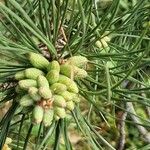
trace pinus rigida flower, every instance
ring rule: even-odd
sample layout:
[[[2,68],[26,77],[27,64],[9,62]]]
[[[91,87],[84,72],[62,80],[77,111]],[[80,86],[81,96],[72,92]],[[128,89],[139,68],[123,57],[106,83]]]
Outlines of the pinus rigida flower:
[[[73,111],[76,103],[80,102],[80,98],[78,86],[74,80],[77,79],[87,78],[87,72],[83,69],[87,64],[88,60],[82,56],[74,56],[60,62],[55,60],[50,62],[45,58],[41,55],[32,52],[26,55],[33,67],[20,71],[15,74],[15,78],[18,82],[16,88],[18,99],[19,104],[24,108],[32,106],[32,122],[39,125],[42,121],[44,126],[50,126],[53,120],[57,120],[65,118],[69,111]]]
[[[141,140],[147,142],[149,122],[144,117],[142,123],[133,108],[140,107],[144,110],[148,110],[148,93],[149,87],[147,71],[149,68],[149,39],[147,33],[148,27],[142,24],[148,21],[149,7],[146,0],[138,0],[134,6],[126,6],[118,0],[106,2],[104,0],[97,5],[97,1],[87,0],[12,0],[5,0],[5,3],[0,2],[0,101],[0,108],[6,109],[6,113],[0,121],[0,150],[5,144],[7,137],[12,138],[11,149],[31,149],[35,150],[54,149],[54,150],[63,149],[70,150],[75,149],[72,140],[72,134],[78,133],[79,138],[82,144],[88,145],[88,148],[94,150],[105,149],[123,149],[124,145],[120,148],[120,141],[125,143],[126,138],[124,134],[127,130],[126,136],[131,134],[127,127],[137,127],[137,132],[141,133],[138,125],[144,126]],[[9,107],[3,108],[8,103]],[[125,127],[125,122],[129,123]],[[127,146],[131,144],[127,142]]]

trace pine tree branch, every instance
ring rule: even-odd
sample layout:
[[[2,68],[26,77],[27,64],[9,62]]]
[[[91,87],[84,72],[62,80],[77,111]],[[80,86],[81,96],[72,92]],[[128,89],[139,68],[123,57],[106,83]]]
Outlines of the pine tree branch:
[[[132,102],[127,102],[127,111],[131,113],[130,115],[132,120],[134,121],[136,126],[140,133],[143,137],[143,140],[146,142],[150,143],[150,132],[149,132],[142,126],[138,124],[142,124],[140,119],[137,117],[136,118],[137,115],[133,106]]]
[[[148,132],[146,128],[142,126],[141,127],[142,123],[141,121],[137,116],[139,115],[137,115],[132,102],[128,102],[126,103],[127,111],[128,112],[130,113],[128,113],[135,124],[139,132],[143,137],[143,140],[148,143],[150,143],[150,132]],[[135,85],[130,82],[127,81],[123,84],[126,84],[124,86],[128,89],[133,89],[131,88]]]
[[[116,150],[123,150],[125,145],[125,139],[126,135],[125,128],[125,121],[127,116],[127,112],[123,112],[120,118],[119,119],[119,126],[118,124],[119,132],[120,136],[119,137]]]

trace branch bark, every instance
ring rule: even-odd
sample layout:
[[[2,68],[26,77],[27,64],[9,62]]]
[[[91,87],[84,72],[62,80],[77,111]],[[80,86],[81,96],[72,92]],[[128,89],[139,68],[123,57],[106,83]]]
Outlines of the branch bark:
[[[117,146],[116,150],[123,150],[125,145],[125,139],[126,135],[125,130],[125,121],[127,116],[127,112],[123,112],[121,116],[121,118],[119,118],[119,122],[118,126],[120,135],[119,138],[117,145]]]
[[[127,102],[127,111],[131,113],[130,115],[135,124],[141,135],[142,135],[145,142],[150,143],[150,132],[147,131],[146,128],[145,128],[142,126],[138,124],[142,124],[140,119],[137,117],[135,116],[137,115],[134,109],[132,102]]]

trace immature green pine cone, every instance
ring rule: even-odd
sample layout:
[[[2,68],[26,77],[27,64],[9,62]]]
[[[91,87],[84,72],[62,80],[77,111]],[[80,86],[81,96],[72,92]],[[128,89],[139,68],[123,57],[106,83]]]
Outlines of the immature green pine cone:
[[[68,64],[65,64],[61,65],[60,69],[60,73],[70,78],[74,77],[74,66]]]
[[[74,81],[67,77],[63,75],[60,75],[59,78],[58,82],[66,85],[67,86],[67,90],[70,92],[77,93],[79,92],[77,85]]]
[[[51,109],[45,109],[43,119],[43,123],[45,127],[46,125],[46,127],[51,125],[52,122],[54,117],[54,111]]]
[[[33,99],[27,94],[25,95],[21,98],[19,102],[21,106],[25,107],[33,105],[34,103]]]
[[[45,87],[40,87],[39,90],[39,94],[42,98],[47,99],[53,98],[52,97],[52,93],[50,89]]]
[[[66,101],[62,96],[58,95],[54,95],[53,98],[54,96],[54,103],[53,101],[54,105],[54,108],[56,106],[60,107],[64,107],[62,108],[66,107]]]
[[[18,80],[24,79],[25,77],[24,71],[20,71],[15,74],[15,79]]]
[[[63,119],[64,118],[66,117],[66,112],[64,108],[56,107],[55,106],[54,112],[55,114],[59,116],[59,117]]]
[[[67,90],[67,89],[66,85],[65,85],[61,83],[56,83],[52,84],[53,85],[49,88],[51,89],[53,93],[58,94],[63,92]]]
[[[52,70],[56,70],[56,71],[60,72],[60,66],[58,62],[59,61],[53,60],[52,63],[51,61],[47,67],[47,70],[48,72]]]
[[[48,80],[49,84],[53,84],[57,82],[59,79],[59,72],[56,70],[51,70],[51,72],[50,70],[46,76],[47,80]]]
[[[86,78],[88,74],[87,73],[84,69],[81,69],[77,67],[74,67],[74,77],[77,78]]]
[[[75,108],[75,105],[73,101],[68,101],[66,104],[66,108],[71,111]]]
[[[104,39],[106,42],[110,42],[111,40],[111,38],[107,36],[105,36]]]
[[[44,75],[44,74],[41,70],[34,68],[29,68],[24,71],[25,73],[25,77],[29,79],[33,79],[36,80],[37,79],[39,75]]]
[[[102,48],[102,42],[99,40],[95,42],[96,47],[101,48]]]
[[[73,102],[78,103],[80,102],[80,98],[79,95],[75,94],[75,95],[72,100]]]
[[[30,86],[31,87],[37,87],[37,82],[35,80],[31,79],[26,79],[24,80],[20,80],[19,83],[18,83],[20,88],[24,90],[28,90]]]
[[[75,94],[67,91],[63,91],[65,92],[61,92],[60,94],[66,101],[70,101],[74,98]]]
[[[77,84],[73,81],[72,81],[68,87],[67,88],[67,89],[69,92],[78,93],[79,91]]]
[[[60,75],[59,78],[58,82],[63,84],[67,86],[69,86],[72,80],[69,78],[63,75]]]
[[[86,57],[80,56],[72,56],[74,57],[70,57],[67,61],[66,63],[69,64],[79,67],[83,67],[87,64],[88,60]]]
[[[30,87],[28,91],[28,93],[33,100],[36,101],[40,101],[41,99],[41,97],[38,92],[38,89],[34,87]]]
[[[40,54],[34,53],[32,52],[28,54],[28,57],[30,62],[35,68],[42,69],[47,69],[48,64],[49,66],[49,61],[44,57]]]
[[[108,48],[109,47],[108,43],[111,39],[107,36],[106,35],[104,36],[103,34],[104,37],[97,41],[96,41],[95,45],[99,48]]]
[[[39,77],[38,75],[37,82],[39,89],[40,87],[44,87],[49,88],[49,84],[48,81],[45,76],[40,75]]]
[[[33,122],[37,124],[41,123],[43,119],[44,114],[44,110],[41,106],[37,105],[36,105],[33,110]]]

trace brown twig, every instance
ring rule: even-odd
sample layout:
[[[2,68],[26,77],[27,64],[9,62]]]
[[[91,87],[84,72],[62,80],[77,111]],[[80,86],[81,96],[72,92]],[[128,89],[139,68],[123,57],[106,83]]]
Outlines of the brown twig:
[[[120,116],[118,126],[119,130],[119,134],[120,134],[118,141],[116,150],[123,150],[125,145],[125,139],[126,135],[125,128],[125,121],[127,116],[127,112],[122,112],[121,117]]]
[[[148,143],[150,143],[150,132],[147,131],[146,128],[145,128],[139,124],[142,124],[140,119],[138,118],[133,106],[132,102],[127,102],[127,111],[130,112],[131,119],[133,120],[138,130],[143,137],[143,140]]]
[[[148,132],[146,128],[139,124],[142,124],[141,120],[138,118],[132,102],[127,102],[126,106],[127,104],[127,112],[128,110],[130,117],[131,115],[131,118],[135,124],[139,132],[143,137],[143,140],[148,143],[150,143],[150,132]],[[134,88],[133,87],[134,85],[132,83],[128,82],[127,81],[126,86],[128,89]]]
[[[61,26],[60,30],[63,36],[65,42],[67,42],[68,41],[63,27]]]

